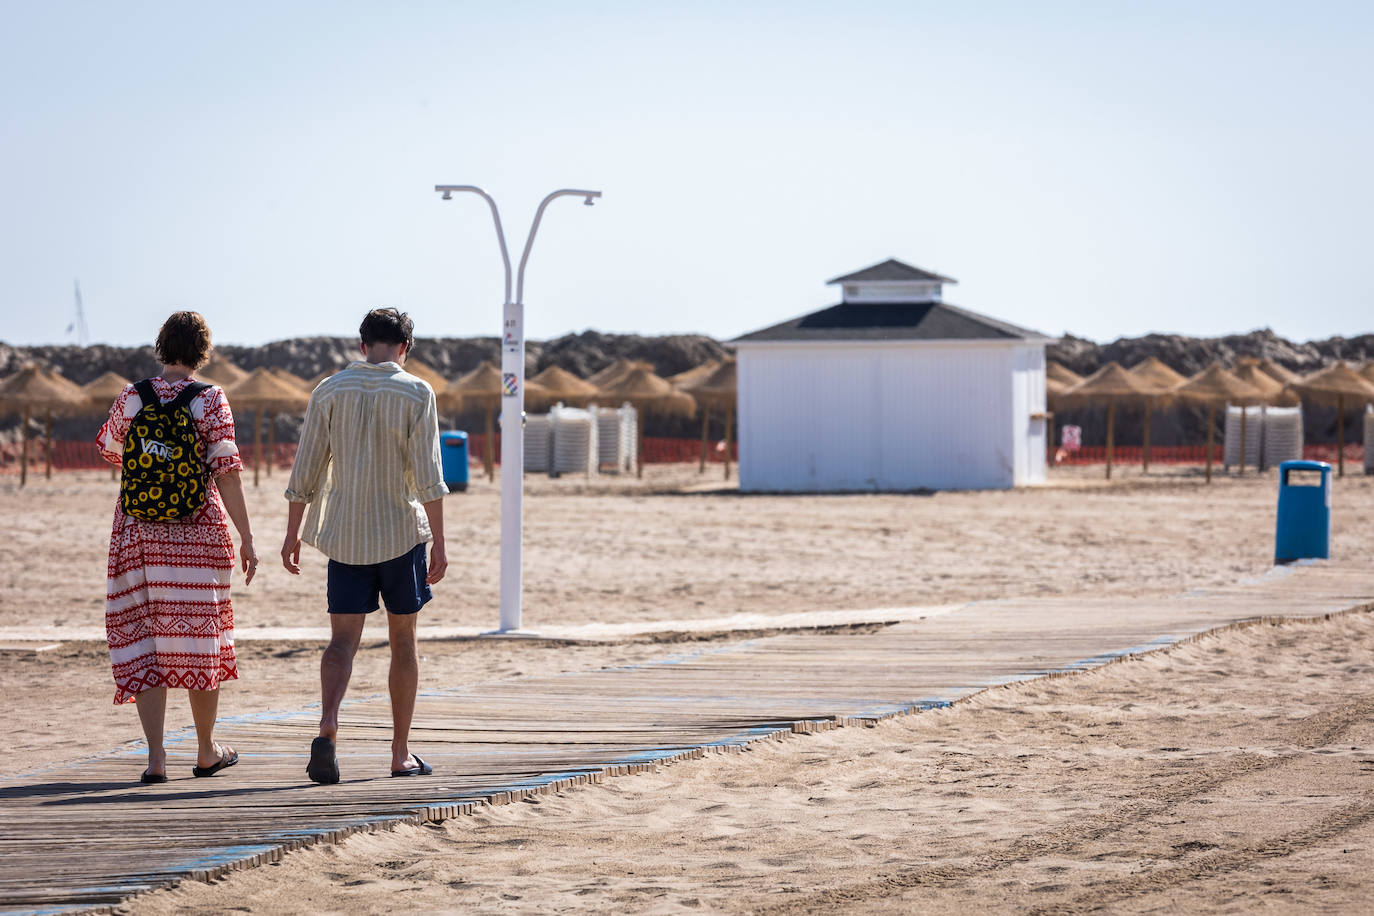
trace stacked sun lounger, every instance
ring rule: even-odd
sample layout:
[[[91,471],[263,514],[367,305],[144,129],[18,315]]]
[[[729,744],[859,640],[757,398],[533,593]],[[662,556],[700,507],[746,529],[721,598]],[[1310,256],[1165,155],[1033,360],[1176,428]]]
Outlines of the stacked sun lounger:
[[[1302,455],[1302,416],[1300,407],[1269,407],[1253,406],[1245,408],[1228,405],[1225,418],[1224,463],[1228,468],[1239,464],[1241,457],[1241,416],[1245,411],[1245,467],[1262,469],[1277,466],[1281,461],[1301,459]]]

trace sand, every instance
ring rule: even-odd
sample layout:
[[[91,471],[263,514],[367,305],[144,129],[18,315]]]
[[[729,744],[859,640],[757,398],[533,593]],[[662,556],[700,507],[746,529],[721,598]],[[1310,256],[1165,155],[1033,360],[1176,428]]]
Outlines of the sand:
[[[1374,613],[1324,623],[1251,627],[1084,674],[996,689],[951,709],[759,746],[742,756],[681,763],[660,772],[422,827],[405,827],[291,855],[284,863],[138,898],[135,913],[210,913],[238,907],[269,912],[509,911],[514,912],[1075,912],[1098,909],[1146,912],[1362,911],[1374,893]]]
[[[951,710],[773,744],[740,757],[707,759],[557,797],[290,855],[283,864],[139,898],[131,910],[376,911],[398,909],[758,910],[1071,909],[1105,907],[1255,910],[1262,906],[1343,908],[1370,896],[1373,764],[1369,703],[1374,624],[1363,614],[1326,623],[1243,629],[1087,675],[1000,689]],[[1203,483],[1195,473],[1100,481],[1101,468],[1057,470],[1050,486],[1013,492],[791,497],[696,491],[695,467],[651,468],[647,480],[528,479],[526,623],[619,623],[926,604],[1017,595],[1165,595],[1263,572],[1272,553],[1275,476]],[[103,605],[104,552],[116,486],[104,474],[63,474],[18,492],[11,477],[0,482],[13,533],[0,546],[0,627],[100,625]],[[139,740],[132,708],[114,708],[104,645],[64,640],[51,651],[0,651],[0,686],[7,695],[5,775]],[[476,641],[425,642],[422,688],[634,662],[673,651],[644,639],[589,645]],[[498,488],[481,480],[447,502],[450,572],[424,622],[489,627],[497,620]],[[242,642],[242,679],[223,690],[224,715],[304,705],[317,699],[318,643]],[[234,598],[239,626],[322,626],[323,560],[309,550],[301,578],[273,566]],[[1336,482],[1334,542],[1337,557],[1371,556],[1374,480],[1355,476]],[[260,551],[268,561],[278,552],[285,511],[279,474],[248,495]],[[384,689],[387,649],[367,640],[353,677],[355,694]],[[184,698],[173,698],[168,730],[190,724]]]

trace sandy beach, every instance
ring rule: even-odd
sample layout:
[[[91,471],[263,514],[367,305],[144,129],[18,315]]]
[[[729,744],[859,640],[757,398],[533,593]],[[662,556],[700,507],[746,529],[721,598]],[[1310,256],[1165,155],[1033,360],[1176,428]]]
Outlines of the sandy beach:
[[[1057,910],[1107,908],[1253,911],[1262,907],[1350,909],[1369,895],[1374,852],[1370,682],[1374,617],[1356,613],[1324,622],[1241,628],[1094,672],[990,691],[948,710],[771,744],[737,757],[708,759],[422,828],[406,828],[292,854],[281,864],[137,898],[131,912],[444,910],[735,911]],[[1198,474],[1120,474],[1108,486],[1097,468],[1056,470],[1047,486],[1010,492],[832,496],[744,496],[719,486],[719,468],[651,467],[645,480],[529,477],[526,510],[527,625],[686,621],[725,616],[921,605],[1015,596],[1168,595],[1264,572],[1272,556],[1275,477],[1221,478],[1206,487]],[[102,623],[105,546],[116,487],[106,474],[65,474],[18,491],[12,478],[0,482],[0,503],[10,508],[16,532],[0,546],[0,627],[92,627]],[[6,717],[7,776],[139,741],[133,709],[114,707],[104,644],[58,639],[56,649],[6,649],[0,681],[21,716]],[[674,648],[647,637],[597,644],[456,640],[424,643],[421,686],[451,686],[652,660]],[[446,503],[451,565],[424,622],[487,627],[496,622],[498,488],[482,480]],[[318,642],[242,641],[239,680],[224,689],[225,715],[304,706],[317,699]],[[272,566],[233,597],[239,626],[323,626],[323,559],[309,550],[301,578]],[[1355,475],[1335,482],[1333,553],[1346,559],[1371,555],[1374,480]],[[280,472],[248,493],[259,550],[270,561],[278,550],[285,512]],[[357,660],[354,693],[384,690],[387,652],[379,625]],[[184,700],[172,701],[168,729],[190,725]],[[707,633],[693,638],[725,642],[739,635]]]

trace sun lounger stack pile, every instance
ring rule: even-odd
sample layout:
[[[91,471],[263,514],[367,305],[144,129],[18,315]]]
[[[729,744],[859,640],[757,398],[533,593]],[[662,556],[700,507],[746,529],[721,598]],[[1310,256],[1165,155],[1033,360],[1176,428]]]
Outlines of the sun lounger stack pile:
[[[1224,464],[1228,468],[1235,466],[1241,461],[1241,416],[1245,413],[1245,446],[1244,465],[1249,468],[1259,467],[1263,434],[1263,416],[1260,407],[1256,406],[1244,408],[1227,404],[1225,420],[1224,451]]]
[[[1302,458],[1302,416],[1300,407],[1267,407],[1253,406],[1246,408],[1228,405],[1225,418],[1224,463],[1227,468],[1237,466],[1240,461],[1242,409],[1246,411],[1245,467],[1263,469],[1277,466],[1281,461],[1296,460]]]
[[[552,477],[564,473],[584,473],[592,476],[598,473],[599,457],[597,425],[593,422],[592,413],[587,409],[566,407],[560,404],[554,407],[549,415],[552,430],[549,473]]]
[[[550,416],[546,414],[527,414],[525,419],[524,440],[524,471],[544,473],[550,471],[552,426]]]
[[[1366,407],[1364,418],[1363,440],[1364,444],[1364,473],[1369,474],[1374,474],[1374,405]]]
[[[1263,467],[1277,467],[1282,461],[1301,460],[1303,456],[1303,422],[1301,407],[1268,407],[1265,412],[1264,431],[1264,454]]]
[[[634,407],[628,404],[616,408],[591,408],[598,431],[599,464],[602,469],[614,472],[628,472],[633,470],[636,456],[638,415]]]

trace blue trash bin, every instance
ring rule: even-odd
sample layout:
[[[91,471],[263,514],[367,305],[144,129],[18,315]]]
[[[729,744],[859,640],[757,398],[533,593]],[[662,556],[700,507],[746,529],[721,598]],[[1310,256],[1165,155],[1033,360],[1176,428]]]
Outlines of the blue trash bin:
[[[465,491],[468,485],[469,475],[469,461],[468,434],[464,431],[447,431],[440,434],[440,444],[442,465],[444,480],[450,491]]]
[[[1331,519],[1331,464],[1324,462],[1300,460],[1282,462],[1279,467],[1279,487],[1276,532],[1275,563],[1286,563],[1308,558],[1329,558]]]

